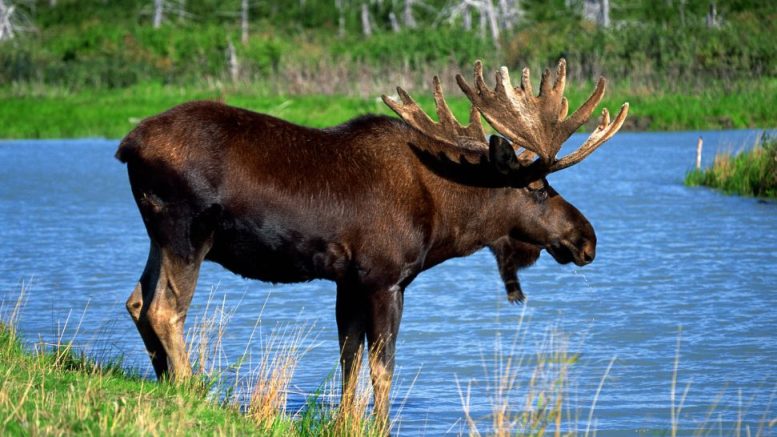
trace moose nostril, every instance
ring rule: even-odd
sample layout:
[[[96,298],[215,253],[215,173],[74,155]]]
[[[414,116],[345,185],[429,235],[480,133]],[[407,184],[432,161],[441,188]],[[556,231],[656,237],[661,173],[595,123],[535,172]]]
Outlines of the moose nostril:
[[[590,241],[586,241],[582,246],[581,254],[582,258],[585,263],[589,263],[593,261],[595,257],[595,244]]]

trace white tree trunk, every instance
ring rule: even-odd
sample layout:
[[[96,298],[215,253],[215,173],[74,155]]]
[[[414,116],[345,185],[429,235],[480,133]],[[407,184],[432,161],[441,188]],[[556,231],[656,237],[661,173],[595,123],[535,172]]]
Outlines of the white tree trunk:
[[[708,13],[706,19],[708,29],[709,28],[714,28],[719,27],[719,24],[717,14],[716,6],[714,2],[710,2]]]
[[[164,17],[163,15],[164,11],[164,0],[154,0],[153,28],[157,29],[160,27]]]
[[[479,18],[479,29],[480,37],[484,39],[486,38],[487,26],[487,15],[485,12],[483,7],[478,8]]]
[[[249,37],[249,5],[248,0],[241,0],[241,43],[245,45],[248,41]]]
[[[338,36],[342,38],[346,35],[345,22],[345,13],[344,9],[343,0],[335,0],[335,6],[339,13],[338,16]]]
[[[415,0],[405,0],[404,2],[403,19],[405,26],[412,29],[416,28],[417,24],[414,18],[412,11],[412,6]]]
[[[389,13],[389,18],[392,29],[392,31],[396,33],[400,32],[401,28],[395,13],[393,11]]]
[[[471,9],[469,5],[466,5],[463,10],[462,15],[462,22],[463,26],[466,31],[471,31],[472,27],[472,16]]]
[[[492,0],[484,0],[485,4],[486,14],[488,19],[489,25],[491,32],[491,36],[495,47],[498,48],[500,47],[500,33],[499,29],[497,16],[495,8],[493,4]]]
[[[512,28],[514,24],[513,19],[514,13],[509,1],[507,0],[499,0],[499,9],[501,28],[504,29],[508,29]]]
[[[370,17],[369,12],[368,5],[366,2],[361,4],[361,18],[363,33],[366,36],[372,36],[372,29],[370,21]]]
[[[610,5],[609,0],[601,0],[601,11],[600,18],[601,16],[600,26],[607,28],[610,26]]]
[[[583,4],[583,17],[586,19],[595,23],[601,27],[609,27],[610,22],[609,13],[610,6],[609,4],[609,0],[585,0]]]
[[[231,40],[228,39],[227,56],[228,67],[231,79],[233,83],[239,81],[240,69],[239,62],[237,57],[235,48]]]
[[[6,5],[4,0],[0,0],[0,41],[9,40],[14,38],[15,30],[11,20],[15,7],[14,5]]]

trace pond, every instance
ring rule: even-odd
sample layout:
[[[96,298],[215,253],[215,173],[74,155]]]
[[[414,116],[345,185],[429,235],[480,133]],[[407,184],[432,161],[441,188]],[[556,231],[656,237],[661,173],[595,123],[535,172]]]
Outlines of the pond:
[[[578,359],[571,367],[567,392],[570,414],[564,426],[584,432],[599,383],[605,378],[592,415],[599,435],[665,432],[670,426],[670,393],[679,338],[678,401],[687,385],[689,390],[680,417],[681,429],[734,428],[740,415],[756,431],[777,386],[777,203],[720,194],[709,189],[684,187],[681,179],[694,162],[697,135],[705,139],[705,164],[710,162],[715,150],[736,150],[756,137],[754,130],[717,132],[621,133],[581,164],[550,176],[550,183],[593,222],[599,240],[596,262],[583,268],[557,265],[547,253],[520,276],[529,300],[525,306],[508,304],[491,254],[484,250],[466,258],[451,260],[420,275],[406,292],[404,316],[399,338],[393,409],[399,419],[394,430],[401,435],[467,433],[461,396],[469,389],[470,414],[484,432],[490,424],[496,355],[527,357],[525,377],[535,369],[531,358],[539,351],[563,348]],[[152,376],[139,336],[123,306],[143,268],[148,250],[146,234],[130,193],[125,167],[113,158],[116,140],[0,141],[0,289],[6,310],[25,287],[27,300],[18,325],[26,341],[54,342],[60,337],[104,360],[123,355],[126,364]],[[338,345],[334,317],[335,288],[325,281],[279,286],[241,279],[215,264],[205,263],[188,322],[190,326],[206,309],[223,305],[231,315],[223,338],[222,363],[233,362],[243,354],[259,318],[260,324],[249,351],[255,361],[273,330],[303,327],[311,331],[293,381],[289,407],[295,409],[336,370]],[[512,394],[512,409],[522,408],[521,389]],[[584,139],[577,134],[569,143],[578,144]],[[766,417],[773,418],[777,409],[771,408]]]

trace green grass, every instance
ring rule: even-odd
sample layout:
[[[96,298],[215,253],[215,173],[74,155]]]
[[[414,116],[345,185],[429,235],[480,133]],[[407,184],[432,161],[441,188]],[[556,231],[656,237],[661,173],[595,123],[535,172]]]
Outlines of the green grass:
[[[30,89],[0,88],[0,139],[101,137],[121,138],[143,118],[160,112],[182,102],[197,99],[222,99],[227,103],[280,117],[306,126],[317,127],[331,126],[365,113],[392,114],[380,100],[378,93],[369,98],[337,95],[278,95],[265,93],[260,86],[251,84],[198,88],[146,84],[123,89],[73,92],[52,88]],[[623,101],[630,101],[631,109],[624,130],[671,130],[770,127],[776,122],[774,110],[777,106],[777,80],[764,79],[734,91],[713,87],[699,94],[658,93],[619,86],[609,91],[603,105],[615,112]],[[466,120],[469,104],[458,92],[448,91],[450,105],[461,120]],[[571,106],[581,103],[593,87],[577,85],[567,90]],[[412,94],[430,114],[434,113],[430,91],[417,89]],[[393,93],[394,84],[386,84],[384,92]]]
[[[705,169],[694,169],[686,175],[685,184],[689,186],[707,186],[721,190],[725,193],[759,197],[777,198],[777,138],[766,138],[756,143],[752,149],[735,154],[723,153],[716,155],[712,167]]]
[[[241,435],[258,432],[257,425],[235,408],[221,406],[208,399],[201,385],[158,384],[132,375],[116,366],[102,367],[87,359],[77,355],[67,346],[45,353],[33,353],[25,350],[12,328],[0,323],[0,417],[0,434],[7,435],[212,435]]]
[[[166,436],[215,435],[314,436],[380,435],[376,422],[366,415],[370,392],[366,389],[369,378],[363,374],[360,378],[363,382],[356,391],[356,399],[349,408],[337,407],[324,398],[335,399],[334,383],[327,383],[310,396],[302,412],[286,413],[286,396],[298,360],[305,352],[300,349],[310,329],[272,331],[257,368],[248,369],[251,375],[225,387],[221,377],[223,370],[208,366],[212,354],[220,348],[225,320],[222,308],[217,308],[197,321],[192,346],[199,352],[195,365],[196,377],[184,382],[150,381],[118,363],[100,364],[90,357],[75,352],[71,344],[59,341],[53,347],[40,345],[33,350],[25,347],[14,327],[25,298],[23,291],[9,315],[4,305],[0,304],[0,435],[77,435],[124,436],[143,435]],[[244,386],[250,390],[250,401],[242,409],[238,393]]]

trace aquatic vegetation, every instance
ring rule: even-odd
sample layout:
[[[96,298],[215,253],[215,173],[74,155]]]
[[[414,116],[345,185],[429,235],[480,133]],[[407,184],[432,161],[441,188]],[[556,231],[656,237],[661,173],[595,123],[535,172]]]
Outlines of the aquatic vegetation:
[[[689,186],[707,186],[721,190],[725,193],[759,197],[777,197],[777,137],[762,136],[750,150],[737,152],[736,154],[720,153],[715,156],[712,166],[706,169],[694,169],[686,175],[685,184]]]

